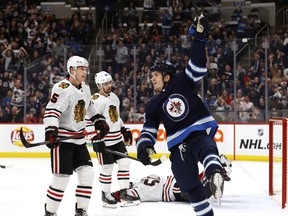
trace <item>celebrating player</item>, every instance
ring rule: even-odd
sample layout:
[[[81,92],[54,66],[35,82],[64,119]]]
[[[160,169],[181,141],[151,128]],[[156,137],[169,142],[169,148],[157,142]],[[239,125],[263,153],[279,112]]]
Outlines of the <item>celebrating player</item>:
[[[100,145],[98,144],[93,146],[94,151],[97,153],[98,161],[101,166],[101,171],[99,179],[102,189],[102,195],[103,207],[113,208],[117,208],[117,202],[111,194],[112,172],[114,168],[114,162],[118,165],[117,177],[120,189],[121,206],[138,205],[140,202],[139,198],[128,195],[125,190],[129,188],[130,172],[129,174],[130,161],[128,158],[124,158],[105,151],[106,148],[123,153],[128,154],[125,145],[132,145],[132,134],[129,128],[125,127],[121,118],[120,117],[120,112],[119,108],[120,104],[119,98],[112,92],[112,78],[106,71],[101,71],[95,75],[95,81],[98,88],[99,92],[92,95],[92,100],[94,103],[96,110],[105,117],[110,129],[109,133],[105,136]]]
[[[79,184],[76,189],[76,212],[75,216],[87,216],[87,210],[91,196],[94,173],[90,156],[86,144],[86,140],[84,134],[86,123],[84,115],[91,116],[90,120],[94,123],[95,130],[98,134],[92,140],[102,139],[109,131],[109,127],[105,121],[104,117],[98,114],[95,108],[91,102],[91,95],[89,86],[84,82],[89,67],[88,62],[85,58],[77,56],[71,56],[67,63],[67,70],[69,74],[69,78],[61,81],[55,84],[52,89],[50,100],[47,105],[44,117],[45,133],[45,140],[52,142],[47,145],[50,149],[52,171],[53,175],[51,184],[48,189],[45,207],[45,216],[55,216],[69,181],[70,175],[72,175],[74,170],[78,175]],[[59,143],[58,138],[71,137],[83,134],[82,137],[68,139]]]
[[[161,178],[157,175],[151,175],[144,177],[139,181],[134,183],[130,182],[130,189],[126,192],[132,196],[139,197],[142,202],[154,202],[161,201],[165,202],[182,201],[188,202],[189,201],[188,197],[186,193],[182,193],[175,179],[172,175],[163,177]],[[232,166],[231,161],[227,159],[225,155],[220,155],[221,163],[224,169],[224,177],[225,181],[230,181],[230,173],[232,172],[231,168]],[[207,197],[211,197],[212,195],[211,190],[208,179],[205,176],[204,172],[202,171],[199,176],[201,180],[202,185],[204,186]],[[119,195],[119,191],[112,193],[116,200],[120,202]]]
[[[198,163],[199,161],[204,167],[205,175],[209,180],[212,193],[220,205],[222,194],[221,192],[224,182],[221,163],[218,155],[218,151],[216,143],[213,138],[217,130],[218,125],[197,93],[196,85],[198,81],[204,77],[207,72],[206,63],[207,63],[204,38],[208,27],[208,20],[202,15],[195,18],[189,30],[189,34],[194,37],[191,52],[190,60],[184,71],[176,73],[176,68],[168,61],[156,61],[151,68],[151,79],[154,89],[158,94],[151,98],[145,108],[145,121],[139,137],[136,142],[138,159],[145,165],[151,164],[151,152],[155,152],[154,145],[156,142],[157,134],[160,123],[163,123],[167,134],[167,145],[171,154],[170,158],[172,163],[171,168],[177,182],[182,192],[187,193],[191,204],[197,216],[214,216],[213,210],[208,200],[203,186],[200,181]]]

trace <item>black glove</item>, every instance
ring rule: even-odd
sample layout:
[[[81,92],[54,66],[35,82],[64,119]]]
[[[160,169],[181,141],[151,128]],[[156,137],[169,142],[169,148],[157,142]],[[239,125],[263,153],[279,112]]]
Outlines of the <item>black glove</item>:
[[[208,30],[209,24],[207,18],[205,17],[201,14],[198,18],[198,16],[195,17],[193,22],[189,29],[189,35],[193,36],[198,39],[203,40],[205,37]]]
[[[136,140],[137,152],[137,158],[145,165],[149,165],[151,163],[151,159],[150,155],[153,154],[157,153],[156,152],[150,139],[146,138],[140,138]]]
[[[105,152],[105,143],[103,139],[98,139],[97,136],[98,135],[94,136],[91,140],[93,145],[93,150],[98,153],[102,153]]]
[[[91,118],[91,121],[94,122],[95,131],[97,132],[98,138],[99,139],[103,139],[105,135],[109,132],[109,125],[107,124],[104,116],[100,114],[98,114]]]
[[[58,136],[58,128],[55,126],[50,126],[45,129],[45,141],[49,141],[50,143],[46,145],[47,147],[51,149],[56,147],[60,145],[60,143],[57,138]]]
[[[124,126],[122,127],[121,128],[121,133],[123,136],[125,145],[131,146],[129,145],[131,145],[133,140],[132,135],[130,128],[125,128]]]

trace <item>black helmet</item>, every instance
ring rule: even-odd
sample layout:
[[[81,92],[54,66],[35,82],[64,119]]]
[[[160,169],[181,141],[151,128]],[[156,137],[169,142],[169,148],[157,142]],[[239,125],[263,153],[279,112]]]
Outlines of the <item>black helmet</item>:
[[[176,69],[175,67],[170,61],[166,60],[167,61],[156,61],[150,69],[151,72],[156,71],[161,71],[163,76],[168,75],[170,75],[172,78],[176,73]]]

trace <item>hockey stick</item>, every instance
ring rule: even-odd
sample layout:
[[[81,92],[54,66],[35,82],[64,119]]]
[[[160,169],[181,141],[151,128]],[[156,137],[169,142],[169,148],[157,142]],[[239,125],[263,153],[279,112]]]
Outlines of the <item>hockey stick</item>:
[[[14,166],[10,165],[0,165],[0,168],[4,169],[7,168],[12,168]]]
[[[141,162],[140,160],[134,157],[132,157],[124,153],[116,151],[106,148],[105,147],[105,151],[116,155],[131,159],[136,161]],[[163,155],[161,158],[151,162],[150,165],[155,166],[157,166],[161,164],[167,159],[166,155]]]
[[[44,145],[50,144],[51,142],[49,141],[45,141],[36,143],[32,143],[34,144],[28,142],[25,138],[24,134],[23,133],[22,126],[20,129],[20,139],[24,147],[28,148]],[[58,141],[62,142],[61,141],[70,139],[83,137],[87,135],[95,134],[95,132],[87,132],[79,134],[73,136],[61,138],[58,139]]]

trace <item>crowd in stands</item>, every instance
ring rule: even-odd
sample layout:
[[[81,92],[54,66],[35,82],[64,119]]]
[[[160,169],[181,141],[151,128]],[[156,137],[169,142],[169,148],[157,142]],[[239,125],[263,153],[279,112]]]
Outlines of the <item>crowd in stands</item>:
[[[22,122],[31,123],[42,122],[44,112],[49,96],[49,90],[54,83],[66,76],[66,72],[64,68],[64,49],[68,48],[67,58],[74,54],[81,55],[81,46],[88,44],[90,37],[94,30],[94,21],[92,20],[91,13],[82,14],[78,11],[65,19],[56,19],[55,15],[47,13],[41,10],[34,1],[26,1],[13,0],[9,1],[1,1],[0,20],[0,100],[1,104],[0,109],[0,122]],[[24,92],[24,73],[27,72],[27,78],[28,84]],[[24,103],[27,105],[26,115],[24,119]]]
[[[28,1],[8,1],[0,12],[0,97],[1,101],[0,112],[0,122],[23,122],[23,105],[28,104],[24,121],[28,123],[42,122],[45,108],[48,99],[51,86],[66,75],[64,64],[65,47],[69,47],[68,57],[74,54],[82,55],[83,45],[88,43],[89,36],[93,30],[93,21],[89,13],[83,17],[76,13],[67,19],[57,20],[55,16],[46,14],[37,9],[36,4],[28,4]],[[104,52],[102,69],[110,73],[113,78],[113,90],[121,100],[121,115],[124,122],[143,122],[145,105],[154,93],[149,78],[150,68],[156,59],[168,59],[177,66],[177,70],[184,70],[189,60],[189,49],[194,41],[186,35],[192,22],[192,2],[188,0],[154,0],[133,1],[119,0],[117,6],[118,10],[108,15],[111,26],[111,31],[104,35],[102,44]],[[254,44],[255,48],[251,52],[252,63],[247,66],[238,61],[236,71],[233,71],[233,60],[232,41],[237,40],[238,46],[242,46],[241,37],[254,37],[260,27],[253,18],[249,19],[239,13],[238,26],[228,26],[222,18],[220,11],[215,4],[212,11],[207,11],[203,6],[200,10],[210,19],[210,29],[207,35],[207,56],[209,60],[207,64],[209,71],[202,84],[198,85],[200,95],[218,121],[265,121],[265,115],[266,99],[268,99],[268,109],[273,111],[272,115],[281,117],[287,113],[282,111],[287,109],[288,55],[288,30],[285,26],[278,31],[269,39],[268,77],[265,77],[265,49],[260,45]],[[28,76],[28,87],[24,93],[24,71],[23,65],[30,65]],[[140,17],[136,7],[143,7]],[[234,95],[234,85],[236,85],[236,95]],[[266,98],[266,84],[268,94]],[[237,118],[233,119],[236,112]]]

